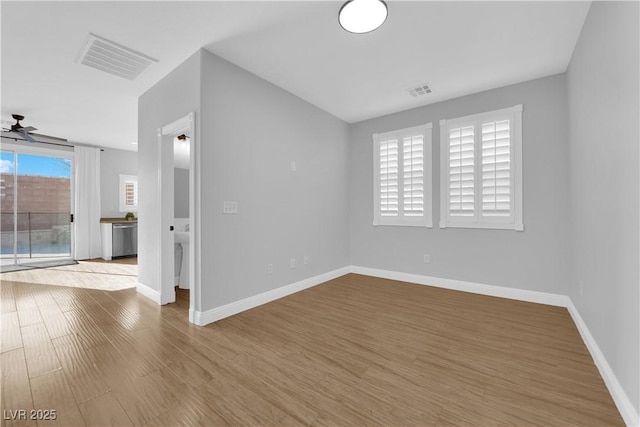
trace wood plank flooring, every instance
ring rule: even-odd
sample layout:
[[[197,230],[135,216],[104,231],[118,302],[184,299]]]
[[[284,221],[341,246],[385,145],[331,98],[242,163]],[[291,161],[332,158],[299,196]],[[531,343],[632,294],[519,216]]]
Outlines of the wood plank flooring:
[[[80,261],[76,264],[45,268],[39,268],[17,271],[11,271],[3,272],[1,277],[3,281],[8,281],[85,288],[104,290],[121,290],[129,288],[135,288],[137,283],[137,256],[128,258],[121,258],[111,261],[105,261],[101,259],[95,259],[84,261]]]
[[[178,290],[178,302],[160,307],[131,290],[109,291],[16,282],[1,277],[2,339],[1,345],[3,426],[147,425],[152,426],[196,425],[337,426],[558,425],[624,425],[622,420],[566,309],[458,292],[350,274],[202,328],[187,323],[188,292]],[[56,409],[56,420],[11,420],[8,412],[23,409]]]

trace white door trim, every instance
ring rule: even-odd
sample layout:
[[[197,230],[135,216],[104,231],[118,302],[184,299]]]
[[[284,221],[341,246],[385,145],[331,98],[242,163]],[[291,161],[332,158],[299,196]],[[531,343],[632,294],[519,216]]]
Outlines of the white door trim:
[[[163,155],[163,143],[167,136],[176,136],[182,133],[189,134],[191,146],[190,155],[189,191],[189,220],[190,232],[189,247],[190,257],[189,261],[190,295],[189,321],[194,323],[194,314],[200,307],[201,284],[200,263],[200,236],[201,224],[200,211],[201,207],[200,194],[200,147],[199,136],[196,132],[195,113],[191,112],[187,115],[172,122],[158,129],[158,150],[159,154],[158,169],[158,194],[161,210],[160,214],[159,241],[161,246],[158,255],[157,271],[160,282],[160,304],[175,302],[175,290],[173,285],[174,273],[174,262],[173,257],[174,233],[168,230],[174,221],[173,203],[166,203],[173,200],[173,187],[168,193],[162,181],[169,175],[173,176],[173,150],[169,159],[167,154]]]

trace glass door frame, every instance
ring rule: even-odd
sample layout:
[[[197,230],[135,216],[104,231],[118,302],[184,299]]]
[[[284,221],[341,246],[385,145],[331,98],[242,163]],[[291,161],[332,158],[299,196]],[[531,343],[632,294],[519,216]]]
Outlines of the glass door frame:
[[[18,215],[17,211],[18,205],[19,190],[17,185],[19,168],[18,161],[18,155],[21,154],[59,158],[71,160],[70,187],[70,212],[73,216],[74,211],[75,195],[74,153],[72,146],[68,149],[62,148],[57,149],[44,147],[42,143],[25,143],[5,142],[7,138],[3,136],[0,151],[13,154],[14,163],[13,180],[14,178],[13,229],[13,266],[18,265],[18,257],[17,250],[18,240],[17,235]],[[69,259],[74,259],[75,237],[73,223],[70,218],[69,224],[70,232],[70,250]],[[59,259],[65,259],[64,256]]]

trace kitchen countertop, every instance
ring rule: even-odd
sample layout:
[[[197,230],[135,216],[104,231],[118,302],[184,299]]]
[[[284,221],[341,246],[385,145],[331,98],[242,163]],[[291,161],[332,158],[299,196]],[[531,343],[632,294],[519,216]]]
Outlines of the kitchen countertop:
[[[138,219],[137,218],[133,220],[127,220],[126,218],[122,217],[120,218],[102,218],[100,219],[100,223],[137,223]]]

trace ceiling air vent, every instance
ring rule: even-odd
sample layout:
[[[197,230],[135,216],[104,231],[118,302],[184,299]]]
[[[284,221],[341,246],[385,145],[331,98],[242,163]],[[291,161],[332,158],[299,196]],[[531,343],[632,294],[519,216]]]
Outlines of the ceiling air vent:
[[[426,84],[412,88],[408,89],[408,92],[414,97],[415,97],[428,94],[432,92],[431,88]]]
[[[89,37],[76,59],[76,62],[129,80],[133,80],[139,76],[147,67],[158,60],[94,34],[90,33]]]

